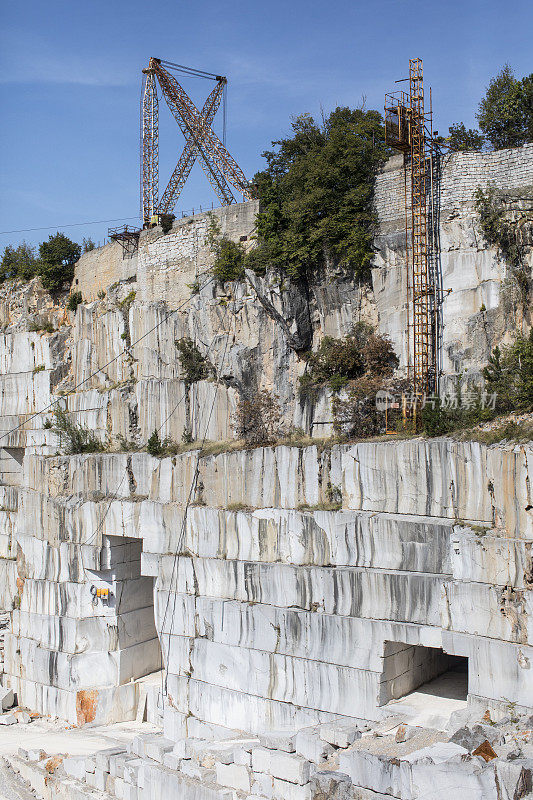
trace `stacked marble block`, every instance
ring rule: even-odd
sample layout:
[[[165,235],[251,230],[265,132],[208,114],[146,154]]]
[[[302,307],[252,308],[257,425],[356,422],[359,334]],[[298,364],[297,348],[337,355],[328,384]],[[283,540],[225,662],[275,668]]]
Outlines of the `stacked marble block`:
[[[161,660],[153,613],[153,580],[140,575],[141,541],[103,535],[101,547],[91,544],[77,545],[67,541],[48,541],[18,533],[17,538],[19,553],[20,606],[12,612],[11,631],[5,635],[5,666],[8,684],[17,691],[19,703],[76,724],[119,721],[136,717],[139,694],[136,679],[160,669]]]
[[[120,640],[121,616],[128,617],[136,635],[153,612],[166,670],[164,735],[172,741],[191,734],[191,719],[252,734],[269,729],[294,729],[323,723],[340,714],[351,720],[380,720],[384,700],[403,693],[406,658],[413,687],[445,668],[433,651],[468,658],[470,700],[487,706],[511,702],[524,709],[533,708],[533,690],[528,669],[533,653],[529,636],[532,521],[528,476],[532,463],[531,446],[487,447],[478,443],[416,440],[336,446],[322,452],[317,448],[275,447],[200,457],[195,495],[184,516],[199,453],[156,459],[144,453],[42,458],[29,455],[25,464],[25,489],[20,491],[16,538],[20,553],[21,606],[14,618],[6,669],[31,708],[87,722],[87,705],[102,708],[92,719],[102,720],[133,712],[120,693],[130,691],[131,661],[142,663],[142,672],[160,665],[129,656],[147,652],[144,638],[103,644],[101,624],[111,626]],[[94,606],[90,589],[101,581],[111,587],[114,603]],[[344,509],[337,511],[320,509],[332,485],[340,488]],[[94,696],[96,674],[118,706]],[[105,553],[119,552],[124,552],[114,574]],[[155,593],[154,612],[150,608],[152,579]]]

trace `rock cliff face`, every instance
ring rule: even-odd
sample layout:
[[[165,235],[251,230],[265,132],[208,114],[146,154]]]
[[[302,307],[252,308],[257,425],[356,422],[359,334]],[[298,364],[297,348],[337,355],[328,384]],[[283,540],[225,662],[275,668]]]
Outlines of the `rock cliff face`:
[[[238,393],[266,388],[276,392],[284,425],[321,437],[331,432],[331,412],[326,394],[311,406],[297,400],[296,384],[305,367],[301,354],[326,335],[343,336],[361,319],[389,334],[406,364],[403,205],[403,169],[393,159],[376,182],[376,203],[381,225],[371,286],[361,286],[340,273],[311,286],[279,285],[269,275],[219,287],[207,274],[213,258],[205,244],[206,215],[177,221],[170,233],[144,232],[134,259],[123,258],[115,243],[82,256],[75,275],[85,301],[73,315],[36,286],[2,289],[0,351],[0,608],[12,612],[4,650],[4,680],[28,707],[79,724],[133,719],[138,709],[141,677],[165,669],[158,714],[170,746],[182,738],[224,738],[236,731],[265,736],[267,756],[245,748],[238,761],[220,760],[216,788],[191,790],[188,779],[168,775],[175,762],[146,769],[143,800],[164,787],[198,799],[227,797],[220,786],[232,787],[240,797],[317,798],[335,796],[325,777],[311,787],[309,765],[354,742],[355,731],[391,715],[391,703],[460,663],[468,672],[468,707],[498,714],[533,711],[531,592],[533,585],[533,448],[529,445],[492,446],[441,439],[232,449]],[[510,192],[533,183],[532,145],[513,152],[453,156],[443,168],[441,184],[442,265],[445,290],[443,370],[451,378],[460,370],[477,371],[494,345],[515,331],[506,309],[513,296],[505,267],[482,241],[472,201],[475,188],[494,182]],[[64,456],[62,443],[48,423],[55,400],[106,444],[106,453]],[[341,767],[353,798],[354,785],[377,791],[367,797],[424,797],[396,787],[396,773],[386,785],[364,783],[370,756],[350,753]],[[215,377],[189,384],[180,367],[175,342],[189,336],[213,367]],[[249,244],[257,208],[253,203],[215,211],[224,234]],[[185,435],[210,446],[161,459],[140,452],[155,429],[176,443]],[[296,759],[279,773],[266,757],[289,746],[272,732],[305,729]],[[505,780],[493,771],[468,777],[474,787]],[[517,305],[517,326],[527,330],[530,310]]]

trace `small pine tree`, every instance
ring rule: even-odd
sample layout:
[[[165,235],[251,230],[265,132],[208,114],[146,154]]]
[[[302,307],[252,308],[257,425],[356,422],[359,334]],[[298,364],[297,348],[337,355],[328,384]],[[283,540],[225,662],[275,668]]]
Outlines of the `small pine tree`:
[[[147,452],[151,455],[156,457],[161,455],[163,451],[163,445],[158,434],[157,430],[154,430],[147,443]]]

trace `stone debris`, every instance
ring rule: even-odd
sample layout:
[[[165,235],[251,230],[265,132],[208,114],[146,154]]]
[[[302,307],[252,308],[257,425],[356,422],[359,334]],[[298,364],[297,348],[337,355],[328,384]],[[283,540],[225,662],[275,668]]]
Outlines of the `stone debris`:
[[[455,788],[462,800],[502,800],[502,786],[510,798],[526,799],[532,790],[533,752],[530,729],[525,729],[525,717],[489,726],[481,721],[468,730],[463,727],[446,740],[446,734],[401,723],[384,732],[382,723],[367,726],[368,730],[345,747],[331,745],[320,738],[323,724],[293,732],[296,751],[263,747],[262,741],[274,744],[274,737],[236,737],[232,740],[182,740],[172,745],[154,733],[137,735],[128,747],[120,744],[97,752],[92,758],[71,756],[47,758],[44,751],[21,751],[10,762],[36,788],[46,775],[50,800],[68,786],[70,797],[90,798],[90,791],[100,792],[99,800],[132,798],[146,800],[176,796],[183,800],[347,800],[362,799],[421,800],[439,785]],[[307,747],[312,738],[327,749],[318,765],[298,752],[300,745]],[[462,741],[472,747],[487,726],[491,729],[493,746],[486,740],[472,752],[456,740]],[[349,728],[342,721],[329,722],[326,732],[332,739],[332,728],[338,724],[338,737]],[[522,741],[523,750],[514,751],[504,738]],[[249,763],[242,763],[244,752],[251,756]],[[286,748],[287,740],[283,737],[277,740]],[[401,737],[396,733],[405,728]]]

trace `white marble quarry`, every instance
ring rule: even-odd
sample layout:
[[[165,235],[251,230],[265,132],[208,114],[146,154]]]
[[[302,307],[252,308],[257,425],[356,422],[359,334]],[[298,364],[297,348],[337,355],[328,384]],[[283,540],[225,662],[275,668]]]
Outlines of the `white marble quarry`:
[[[331,394],[323,390],[315,404],[297,399],[298,379],[305,370],[305,351],[318,347],[323,335],[344,336],[362,319],[389,335],[405,366],[405,302],[398,163],[392,161],[377,178],[375,198],[380,227],[371,287],[332,272],[305,293],[289,280],[282,287],[271,272],[221,287],[200,274],[211,262],[204,244],[207,216],[178,221],[166,237],[158,230],[143,233],[136,259],[125,265],[115,246],[83,258],[76,271],[85,297],[75,314],[57,306],[36,284],[0,291],[0,476],[0,608],[11,615],[1,645],[2,682],[27,708],[81,727],[151,717],[162,729],[154,738],[100,757],[89,770],[73,763],[63,775],[73,793],[97,790],[119,800],[163,800],[174,795],[193,800],[429,800],[434,786],[470,800],[522,800],[531,776],[531,754],[525,732],[532,714],[533,444],[485,445],[475,441],[417,437],[344,443],[321,440],[332,433]],[[444,290],[450,289],[444,308],[444,379],[482,367],[492,346],[528,329],[525,318],[508,313],[507,270],[480,238],[472,197],[479,182],[517,188],[533,183],[530,146],[512,152],[454,156],[443,170],[441,231]],[[279,406],[278,442],[291,427],[316,438],[313,445],[282,444],[248,448],[234,442],[239,396],[262,389],[272,391]],[[487,762],[449,739],[452,711],[495,723],[519,714],[521,729],[502,732],[497,759]],[[67,456],[48,405],[57,402],[102,442],[103,452]],[[395,703],[456,669],[455,697],[427,694],[439,707],[432,731],[417,723],[417,707]],[[214,371],[210,377],[188,385],[175,342],[191,337]],[[257,203],[217,212],[231,237],[252,236]],[[190,450],[160,458],[147,454],[145,444],[155,429],[175,446],[190,443]],[[53,324],[54,332],[35,332],[35,322]],[[486,335],[480,330],[481,313],[489,315]],[[410,734],[394,738],[400,721]]]

